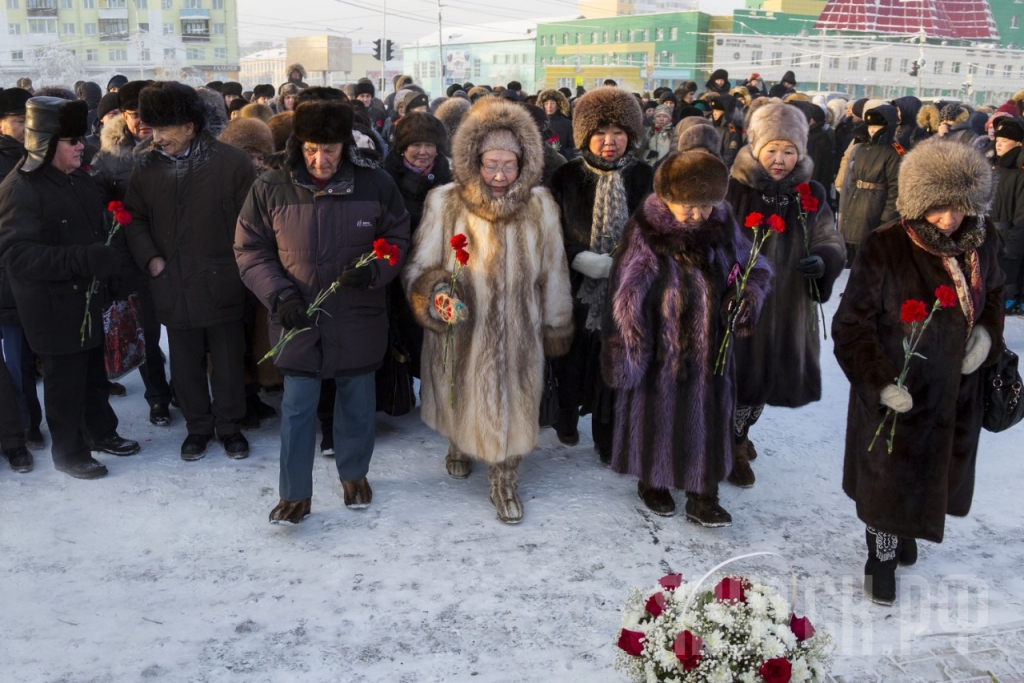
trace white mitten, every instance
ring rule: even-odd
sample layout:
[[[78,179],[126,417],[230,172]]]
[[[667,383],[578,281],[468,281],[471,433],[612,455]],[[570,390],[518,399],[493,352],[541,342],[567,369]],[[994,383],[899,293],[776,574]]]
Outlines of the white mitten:
[[[582,251],[574,259],[572,265],[573,269],[590,278],[595,279],[608,279],[613,261],[612,257],[590,251]]]
[[[913,406],[913,399],[909,392],[905,389],[894,384],[890,384],[883,388],[880,394],[880,403],[885,406],[900,414],[908,412]]]
[[[985,328],[980,326],[975,326],[966,343],[962,364],[962,374],[967,375],[976,371],[987,357],[991,349],[992,342],[989,334]]]

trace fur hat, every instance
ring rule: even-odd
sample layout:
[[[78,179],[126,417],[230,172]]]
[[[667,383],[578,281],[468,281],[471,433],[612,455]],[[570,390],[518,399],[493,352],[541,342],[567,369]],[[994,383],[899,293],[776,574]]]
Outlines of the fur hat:
[[[231,103],[227,105],[227,112],[230,119],[230,116],[233,112],[238,111],[249,105],[245,100],[240,97],[237,97],[231,101]]]
[[[142,89],[139,95],[139,115],[151,127],[175,126],[193,123],[197,133],[203,128],[204,106],[196,90],[187,85],[172,81],[157,81]]]
[[[752,98],[749,90],[744,86],[736,86],[728,93],[738,101],[743,103],[744,106],[749,105]]]
[[[28,91],[20,88],[9,88],[0,91],[0,118],[10,116],[25,115],[26,111],[26,104],[32,96]]]
[[[333,87],[315,86],[310,88],[302,89],[296,100],[296,107],[302,103],[315,100],[320,101],[330,100],[347,102],[350,98],[341,90]]]
[[[559,112],[564,116],[568,117],[570,112],[569,109],[569,103],[564,94],[557,90],[552,89],[548,89],[543,91],[538,95],[537,104],[543,108],[546,101],[553,100],[557,103]]]
[[[273,111],[268,105],[257,103],[251,103],[244,106],[240,111],[240,118],[253,118],[258,119],[266,123],[273,117]]]
[[[274,152],[274,142],[272,133],[268,125],[258,118],[240,118],[230,121],[218,140],[222,142],[250,153],[256,152],[268,157]]]
[[[930,104],[924,104],[918,112],[916,119],[917,125],[921,128],[931,133],[937,132],[940,121],[940,116],[938,108],[934,105]]]
[[[971,111],[968,107],[955,103],[950,103],[942,107],[940,114],[940,122],[946,122],[961,123],[966,122],[969,118]]]
[[[222,95],[227,96],[232,96],[241,97],[243,90],[241,83],[233,81],[224,82],[221,92]]]
[[[54,156],[59,138],[64,137],[82,137],[88,133],[88,104],[83,100],[36,96],[26,102],[25,138],[24,145],[27,156],[21,170],[32,172],[51,162]]]
[[[372,82],[366,81],[361,81],[356,84],[355,89],[356,95],[367,94],[373,97],[376,93],[375,88]]]
[[[217,80],[206,83],[204,87],[222,94],[224,82]]]
[[[491,95],[491,91],[487,88],[483,86],[475,86],[467,92],[470,101],[475,103],[479,98]]]
[[[416,109],[425,108],[429,108],[429,99],[424,93],[417,93],[407,101],[405,111],[408,113]]]
[[[631,147],[636,146],[643,136],[643,116],[638,100],[632,94],[618,87],[602,86],[585,94],[575,101],[573,113],[573,133],[575,147],[586,149],[593,134],[604,125],[615,125],[626,132]]]
[[[1019,142],[1024,142],[1024,120],[1007,116],[998,118],[993,125],[995,132],[995,137],[1000,137]]]
[[[452,97],[441,104],[434,115],[442,122],[446,129],[449,139],[453,137],[460,123],[465,115],[470,109],[471,106],[469,100],[457,97]]]
[[[654,193],[661,201],[692,206],[714,206],[721,203],[725,198],[725,191],[729,185],[729,171],[719,158],[702,150],[692,150],[671,155],[659,166],[654,174]]]
[[[808,134],[808,123],[803,113],[797,108],[775,100],[761,106],[751,115],[747,133],[753,156],[757,157],[764,146],[772,141],[783,140],[791,143],[797,148],[799,158],[805,157]]]
[[[992,172],[988,163],[980,152],[969,145],[949,143],[937,138],[932,138],[919,143],[903,157],[899,167],[898,180],[900,191],[896,201],[896,207],[901,216],[911,220],[922,219],[929,210],[941,207],[951,207],[972,216],[984,216],[988,210],[992,196],[993,184]]]
[[[294,115],[294,111],[285,111],[274,116],[266,123],[271,131],[273,137],[274,149],[277,152],[283,151],[292,132],[292,127]]]
[[[693,150],[704,150],[720,158],[721,152],[721,139],[720,135],[711,122],[701,117],[688,117],[679,121],[674,132],[677,137],[676,149],[681,152]]]
[[[138,111],[139,105],[139,95],[144,88],[153,84],[153,80],[138,80],[136,81],[131,81],[122,86],[117,93],[118,99],[118,108],[122,111]]]
[[[395,150],[401,155],[409,146],[416,143],[431,143],[435,145],[439,153],[446,154],[448,145],[448,135],[443,123],[436,117],[426,112],[416,111],[405,115],[397,123],[395,127]]]
[[[314,100],[301,103],[295,108],[292,135],[300,141],[317,144],[327,144],[336,143],[353,144],[352,134],[353,118],[352,108],[346,103],[335,100]]]
[[[796,92],[792,92],[783,98],[784,103],[800,102],[812,103],[812,98],[804,93]]]
[[[269,84],[259,84],[254,87],[253,92],[253,101],[261,97],[272,98],[275,96],[275,89],[273,85]]]
[[[876,108],[874,108],[865,112],[863,117],[866,124],[870,126],[889,126],[888,121],[882,113]]]

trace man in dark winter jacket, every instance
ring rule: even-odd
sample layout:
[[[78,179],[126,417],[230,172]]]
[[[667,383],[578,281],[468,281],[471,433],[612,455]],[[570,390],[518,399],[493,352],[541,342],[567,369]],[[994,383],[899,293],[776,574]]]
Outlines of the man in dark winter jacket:
[[[797,83],[793,71],[787,71],[779,82],[774,85],[769,91],[768,97],[783,99],[790,94],[794,92]]]
[[[104,126],[101,136],[101,148],[93,159],[89,172],[100,189],[104,205],[112,201],[124,201],[134,164],[134,149],[152,133],[152,129],[141,122],[138,113],[139,93],[153,81],[132,81],[123,85],[116,94],[121,115]],[[120,275],[119,296],[126,296],[133,292],[139,294],[140,316],[146,342],[146,362],[138,368],[145,386],[145,398],[150,407],[149,422],[160,427],[170,425],[171,390],[167,382],[163,356],[159,344],[161,331],[148,281],[148,273],[142,270],[131,260],[124,234],[120,230],[111,243],[123,250],[126,257]]]
[[[992,161],[997,183],[989,215],[1000,238],[999,264],[1006,275],[1005,292],[1008,313],[1020,314],[1022,306],[1022,284],[1024,280],[1024,146],[1024,119],[1016,117],[1000,117],[994,125],[995,137],[995,155]]]
[[[712,73],[705,86],[707,91],[722,94],[727,94],[731,88],[728,72],[724,69],[718,69]]]
[[[272,313],[270,337],[276,340],[283,331],[304,329],[274,359],[285,379],[281,431],[280,503],[270,512],[270,522],[299,522],[310,512],[317,409],[321,380],[333,380],[336,386],[334,430],[335,459],[347,507],[360,508],[370,504],[373,493],[366,478],[374,445],[375,375],[387,350],[388,327],[384,287],[399,274],[399,262],[378,259],[363,263],[360,257],[375,250],[374,241],[383,238],[404,257],[409,243],[409,217],[398,189],[387,173],[365,162],[355,151],[352,107],[340,101],[301,102],[295,113],[293,133],[287,145],[288,167],[263,174],[255,183],[238,218],[234,249],[244,283]],[[310,314],[308,309],[318,294],[336,284],[340,290],[323,300],[320,313]]]
[[[356,97],[364,106],[374,130],[379,134],[382,132],[387,116],[384,110],[377,107],[374,101],[375,95],[375,88],[372,82],[368,79],[361,79],[355,86]]]
[[[214,113],[191,87],[173,82],[156,82],[139,92],[139,115],[153,128],[152,140],[137,147],[124,206],[135,218],[125,231],[129,249],[138,266],[148,272],[157,320],[168,328],[172,383],[189,431],[180,451],[184,461],[201,459],[215,431],[229,458],[247,458],[249,446],[239,427],[245,412],[243,368],[244,342],[243,328],[244,290],[232,252],[234,224],[256,172],[247,153],[215,140],[205,127]],[[207,377],[207,352],[212,364],[212,376]]]
[[[25,90],[18,88],[8,88],[0,92],[0,180],[7,176],[20,160],[24,153],[25,121],[26,104],[31,95]]]
[[[721,139],[720,155],[727,168],[731,167],[742,144],[742,130],[736,119],[736,99],[727,94],[721,94],[710,97],[711,115],[711,120]]]
[[[944,106],[940,111],[940,123],[937,135],[944,140],[971,144],[978,135],[970,123],[971,109],[958,103],[951,103]]]
[[[125,456],[139,452],[139,444],[117,435],[118,420],[109,404],[109,390],[103,354],[103,302],[107,297],[106,280],[120,270],[121,256],[116,249],[105,245],[107,230],[97,189],[87,174],[80,169],[84,146],[81,140],[87,130],[88,105],[82,101],[70,101],[49,97],[30,98],[26,106],[26,157],[0,185],[0,256],[29,342],[42,361],[46,417],[52,440],[51,454],[56,468],[76,478],[89,479],[105,476],[107,468],[91,456],[90,449]],[[95,294],[87,297],[95,284]]]

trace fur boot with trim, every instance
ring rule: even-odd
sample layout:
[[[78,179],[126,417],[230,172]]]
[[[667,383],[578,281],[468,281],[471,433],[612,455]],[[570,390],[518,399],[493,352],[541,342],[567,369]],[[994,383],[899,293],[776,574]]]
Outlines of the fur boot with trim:
[[[896,582],[895,573],[898,562],[898,538],[891,534],[887,534],[868,527],[866,531],[866,537],[868,556],[864,571],[864,589],[868,598],[875,603],[885,605],[891,605],[895,602],[896,594]]]
[[[277,524],[297,524],[310,514],[311,508],[311,498],[307,498],[299,501],[287,501],[282,499],[270,513],[269,518],[270,523]]]
[[[448,452],[445,461],[445,465],[448,473],[452,478],[459,479],[464,479],[468,477],[472,470],[473,464],[472,458],[467,454],[459,450],[455,445],[450,443]]]
[[[518,468],[522,460],[521,456],[516,456],[499,463],[489,466],[488,477],[490,485],[490,499],[495,508],[499,520],[507,524],[516,524],[522,520],[523,512],[522,503],[517,493],[518,481]]]

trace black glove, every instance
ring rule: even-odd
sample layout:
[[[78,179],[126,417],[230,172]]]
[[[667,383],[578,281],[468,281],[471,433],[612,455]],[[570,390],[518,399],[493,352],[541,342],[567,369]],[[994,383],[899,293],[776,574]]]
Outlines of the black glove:
[[[825,273],[825,265],[823,260],[820,256],[813,255],[800,259],[797,266],[798,272],[807,279],[817,279],[823,277]]]
[[[372,275],[372,271],[369,264],[357,267],[351,264],[344,268],[338,280],[342,286],[359,290],[364,290],[370,287]]]
[[[97,243],[85,246],[85,250],[88,272],[85,274],[98,278],[106,278],[120,272],[122,260],[120,252],[112,247]]]
[[[286,299],[278,301],[276,311],[278,319],[282,326],[286,331],[294,328],[301,329],[310,327],[310,321],[306,313],[307,307],[300,296],[294,295]]]

